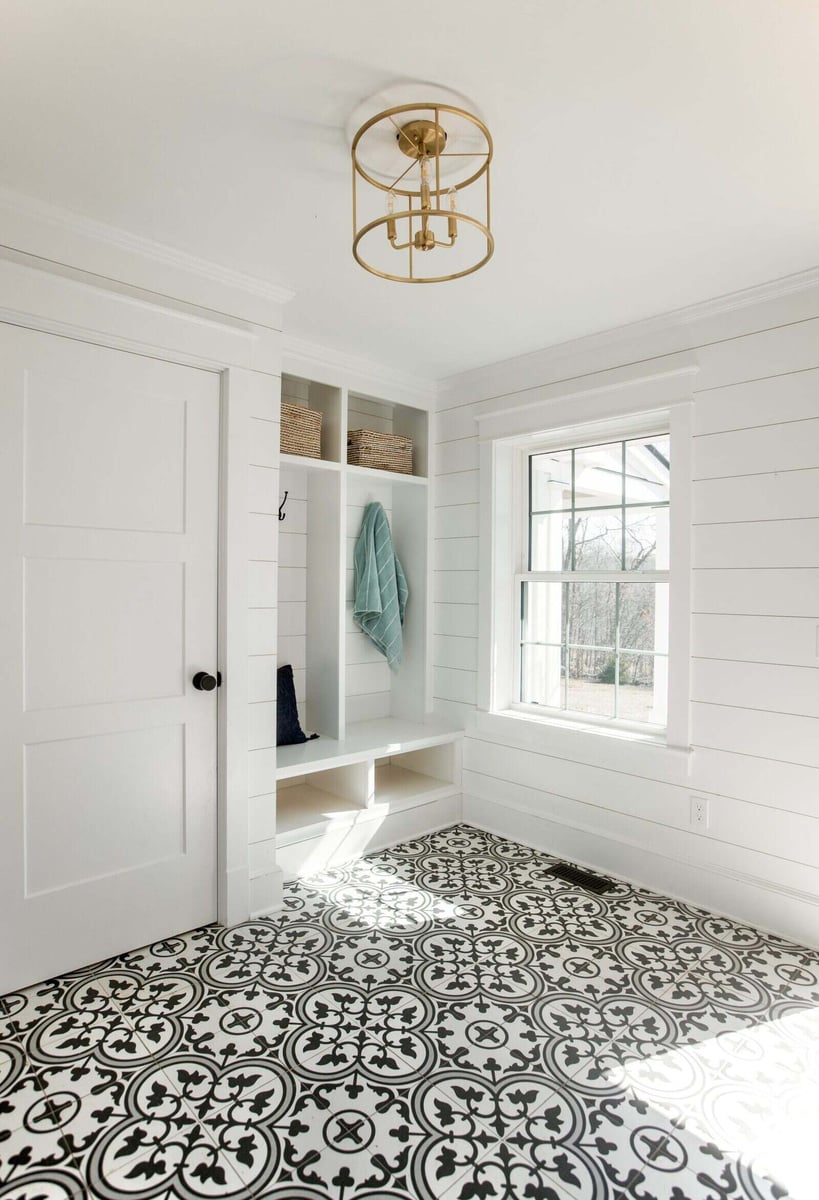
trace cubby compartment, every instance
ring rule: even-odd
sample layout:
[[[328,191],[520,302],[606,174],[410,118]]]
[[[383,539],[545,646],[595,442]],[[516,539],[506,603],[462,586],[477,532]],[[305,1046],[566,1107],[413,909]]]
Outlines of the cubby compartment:
[[[460,742],[451,741],[440,745],[382,757],[375,761],[373,802],[375,806],[386,805],[393,811],[422,802],[428,802],[434,794],[449,792],[458,777]]]
[[[299,830],[302,834],[321,833],[328,822],[353,819],[366,808],[370,790],[368,763],[364,761],[341,767],[333,768],[282,781],[277,784],[277,837],[285,838]]]
[[[321,455],[319,459],[304,459],[300,456],[284,455],[282,461],[294,461],[318,464],[339,464],[346,459],[346,427],[343,421],[342,389],[286,374],[282,374],[281,401],[302,406],[322,412],[321,441]]]
[[[283,455],[280,476],[281,496],[288,492],[279,529],[279,551],[278,666],[293,665],[296,694],[303,729],[331,738],[340,737],[344,719],[339,641],[341,636],[341,486],[339,474],[297,465]]]
[[[411,836],[422,826],[432,827],[456,819],[460,781],[462,732],[443,719],[435,718],[419,724],[388,719],[348,727],[348,736],[340,740],[323,739],[306,745],[281,748],[277,770],[277,811],[276,856],[287,878],[337,865],[379,845]]]
[[[429,584],[429,513],[427,489],[408,485],[399,477],[392,481],[379,472],[378,478],[349,474],[347,480],[345,522],[345,607],[344,672],[346,721],[351,724],[390,716],[421,720],[426,710],[428,691],[427,671]],[[403,628],[403,656],[399,670],[392,673],[385,659],[354,621],[354,551],[367,505],[375,501],[381,503],[387,514],[391,529],[393,546],[406,575],[409,593]]]
[[[428,417],[426,411],[396,403],[392,403],[351,392],[348,396],[346,430],[365,429],[377,432],[401,435],[410,438],[413,443],[413,466],[412,475],[402,477],[406,479],[425,479],[428,475]],[[350,465],[349,471],[364,473],[372,469],[364,466]],[[379,475],[391,473],[377,471]]]

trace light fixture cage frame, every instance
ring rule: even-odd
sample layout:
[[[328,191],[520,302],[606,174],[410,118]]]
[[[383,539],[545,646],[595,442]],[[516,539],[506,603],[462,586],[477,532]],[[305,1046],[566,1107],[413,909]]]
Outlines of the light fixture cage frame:
[[[493,256],[495,245],[491,227],[491,165],[494,149],[491,134],[482,120],[463,108],[441,102],[403,104],[383,110],[364,122],[353,137],[351,149],[352,177],[353,256],[358,264],[372,274],[391,281],[420,284],[450,281],[470,275],[488,263]],[[397,173],[395,180],[388,184],[374,177],[361,160],[358,148],[366,134],[380,123],[389,122],[395,129],[398,143],[403,128],[398,119],[405,114],[416,114],[429,111],[436,129],[442,130],[441,114],[451,114],[473,126],[485,140],[486,151],[448,152],[437,144],[434,153],[412,158],[409,167]],[[477,229],[485,240],[486,252],[475,262],[461,270],[440,275],[418,275],[415,271],[415,256],[422,252],[414,246],[414,234],[424,218],[442,218]],[[407,271],[404,275],[381,270],[363,257],[362,243],[372,231],[384,226],[386,235],[391,221],[394,227],[401,221],[408,221],[409,237],[403,249],[407,251]],[[369,185],[388,196],[407,198],[408,205],[404,210],[388,212],[358,227],[359,198],[358,189],[361,184]],[[441,208],[441,197],[454,192],[459,197],[468,195],[467,189],[479,186],[483,180],[485,222],[465,211]],[[434,165],[434,181],[430,181],[430,195],[435,197],[436,205],[422,211],[420,182],[417,188],[399,186],[423,156]],[[441,158],[480,158],[480,165],[464,179],[442,187],[441,176]],[[439,242],[435,248],[447,247]],[[398,147],[397,154],[406,153]]]

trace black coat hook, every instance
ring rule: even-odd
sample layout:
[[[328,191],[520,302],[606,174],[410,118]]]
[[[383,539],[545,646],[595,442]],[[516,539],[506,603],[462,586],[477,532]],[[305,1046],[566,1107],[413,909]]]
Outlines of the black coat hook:
[[[286,516],[284,510],[287,500],[289,492],[285,489],[284,495],[279,506],[278,515],[279,521],[284,521]]]

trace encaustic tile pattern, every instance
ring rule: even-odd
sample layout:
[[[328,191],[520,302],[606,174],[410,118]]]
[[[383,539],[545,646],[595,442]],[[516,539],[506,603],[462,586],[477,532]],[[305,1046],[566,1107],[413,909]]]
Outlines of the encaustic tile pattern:
[[[596,896],[555,879],[548,855],[462,824],[288,886],[283,913],[228,929],[205,927],[0,999],[0,1199],[5,1200],[229,1200],[240,1197],[320,1200],[816,1200],[815,1144],[819,1120],[819,954],[627,884]]]

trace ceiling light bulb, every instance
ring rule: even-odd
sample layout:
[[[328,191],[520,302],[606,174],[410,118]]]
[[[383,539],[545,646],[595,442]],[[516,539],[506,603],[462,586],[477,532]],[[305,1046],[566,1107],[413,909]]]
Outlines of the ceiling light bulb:
[[[394,247],[397,235],[397,224],[394,215],[396,197],[394,191],[388,190],[386,201],[387,217],[387,238]]]
[[[457,194],[455,188],[450,188],[448,192],[449,204],[450,211],[455,213],[457,206]]]
[[[429,165],[428,157],[422,157],[420,165],[421,182],[420,193],[421,205],[422,209],[428,209],[430,205]]]

